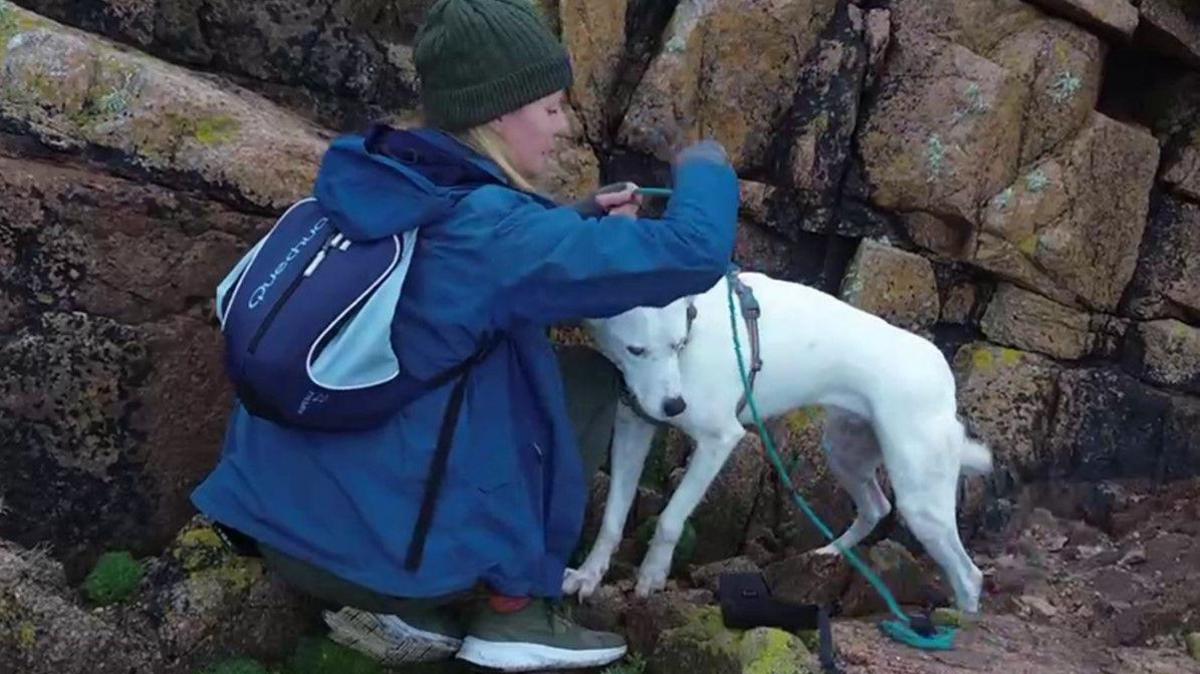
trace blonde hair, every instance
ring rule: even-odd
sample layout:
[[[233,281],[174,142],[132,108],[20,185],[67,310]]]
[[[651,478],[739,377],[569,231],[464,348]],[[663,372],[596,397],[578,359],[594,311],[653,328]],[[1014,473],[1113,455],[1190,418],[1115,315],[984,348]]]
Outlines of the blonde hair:
[[[460,140],[498,165],[514,187],[529,192],[537,191],[530,180],[516,169],[509,157],[509,151],[507,145],[497,132],[487,125],[483,124],[453,134]]]
[[[486,123],[450,134],[480,154],[497,164],[513,186],[528,192],[537,192],[538,190],[530,179],[520,173],[509,158],[507,145],[494,129]],[[420,112],[408,115],[394,115],[384,120],[395,128],[406,129],[425,127],[426,121]]]

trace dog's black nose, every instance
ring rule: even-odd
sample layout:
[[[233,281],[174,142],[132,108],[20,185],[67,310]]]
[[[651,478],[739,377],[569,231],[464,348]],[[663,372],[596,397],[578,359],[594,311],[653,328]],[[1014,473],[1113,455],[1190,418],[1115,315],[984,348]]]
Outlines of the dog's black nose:
[[[684,412],[687,406],[685,401],[680,397],[673,397],[665,400],[663,404],[663,413],[668,417],[674,417]]]

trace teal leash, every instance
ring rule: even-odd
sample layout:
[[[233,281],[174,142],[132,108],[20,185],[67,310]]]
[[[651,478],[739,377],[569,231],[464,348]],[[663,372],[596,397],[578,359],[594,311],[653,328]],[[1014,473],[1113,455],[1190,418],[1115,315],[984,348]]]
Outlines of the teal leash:
[[[895,619],[882,621],[879,626],[882,632],[896,641],[924,650],[952,650],[957,630],[952,628],[935,628],[931,635],[922,634],[914,629],[911,617],[902,610],[892,594],[883,582],[853,551],[836,542],[834,534],[812,509],[793,483],[759,414],[743,359],[738,326],[733,285],[727,282],[729,311],[735,352],[737,358],[739,371],[752,417],[773,466],[797,505],[817,528],[851,564],[854,568],[862,574],[884,600]]]

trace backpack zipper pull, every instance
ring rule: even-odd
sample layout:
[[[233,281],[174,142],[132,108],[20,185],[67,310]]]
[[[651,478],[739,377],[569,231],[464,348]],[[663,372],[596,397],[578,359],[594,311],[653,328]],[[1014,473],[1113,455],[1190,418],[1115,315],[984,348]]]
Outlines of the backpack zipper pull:
[[[329,250],[333,248],[337,248],[340,244],[344,244],[342,250],[348,247],[349,241],[342,233],[338,232],[331,237],[326,241],[310,263],[305,269],[303,273],[303,277],[310,277],[325,259]]]

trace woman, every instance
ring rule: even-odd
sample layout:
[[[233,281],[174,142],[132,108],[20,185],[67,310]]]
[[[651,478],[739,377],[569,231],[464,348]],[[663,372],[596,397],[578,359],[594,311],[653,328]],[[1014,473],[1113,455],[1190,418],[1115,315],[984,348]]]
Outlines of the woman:
[[[732,253],[738,201],[736,178],[719,146],[705,142],[682,152],[675,164],[674,194],[661,220],[636,219],[637,200],[631,189],[593,197],[601,218],[535,196],[530,181],[544,171],[556,137],[568,130],[561,100],[572,79],[568,56],[527,0],[440,0],[431,7],[414,46],[427,130],[397,131],[384,127],[335,141],[323,161],[314,191],[322,211],[339,230],[363,234],[419,228],[418,244],[390,330],[405,374],[421,381],[465,360],[496,339],[469,374],[435,510],[423,526],[418,522],[451,385],[426,393],[379,427],[350,433],[320,433],[289,428],[235,409],[220,464],[192,496],[198,508],[218,523],[253,540],[269,565],[300,590],[348,608],[327,616],[336,637],[393,664],[451,656],[505,670],[599,666],[620,658],[626,650],[620,636],[586,630],[554,613],[567,561],[578,542],[588,489],[574,426],[598,425],[584,413],[569,414],[564,387],[574,400],[598,389],[590,409],[602,408],[613,383],[611,368],[601,368],[597,381],[582,381],[571,373],[594,367],[599,356],[572,354],[561,368],[545,332],[548,325],[582,318],[611,316],[639,305],[660,305],[710,288],[725,271]],[[600,443],[592,432],[589,470],[594,470],[608,444],[602,414]],[[424,541],[414,565],[410,543]]]

